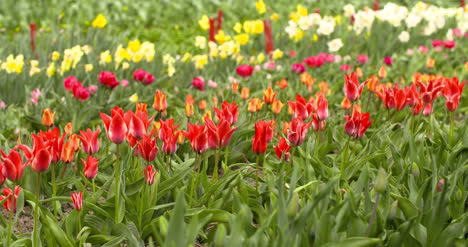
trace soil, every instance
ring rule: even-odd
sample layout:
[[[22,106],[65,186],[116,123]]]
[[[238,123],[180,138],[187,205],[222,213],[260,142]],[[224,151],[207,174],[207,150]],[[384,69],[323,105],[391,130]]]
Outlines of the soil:
[[[33,231],[34,223],[33,213],[29,205],[28,205],[23,208],[23,209],[21,213],[18,218],[17,223],[14,228],[14,235],[31,233]],[[3,216],[6,221],[8,221],[9,217],[9,212],[7,211],[2,207],[0,207],[0,212]]]

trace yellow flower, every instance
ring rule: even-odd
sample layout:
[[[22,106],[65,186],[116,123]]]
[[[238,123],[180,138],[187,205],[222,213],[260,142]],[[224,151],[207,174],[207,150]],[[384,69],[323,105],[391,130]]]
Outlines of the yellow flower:
[[[176,71],[174,66],[173,65],[169,65],[167,71],[169,77],[172,77],[175,73]]]
[[[238,22],[234,25],[233,30],[237,33],[241,33],[242,31],[242,24]]]
[[[194,63],[196,68],[199,69],[203,69],[203,68],[208,62],[208,56],[206,55],[196,55],[194,56],[193,56],[192,60]]]
[[[218,51],[218,47],[216,43],[211,41],[208,43],[210,55],[212,57],[217,57],[219,55]]]
[[[342,21],[342,17],[339,15],[338,15],[334,17],[334,21],[335,20],[337,25],[340,25]]]
[[[52,60],[55,61],[59,60],[60,56],[60,53],[58,51],[54,51],[52,54]]]
[[[257,56],[256,61],[257,59],[257,63],[259,63],[259,64],[264,62],[265,58],[265,57],[264,53],[259,53]]]
[[[238,34],[240,35],[236,35],[234,38],[238,43],[238,44],[242,46],[247,44],[249,40],[249,35],[247,34]]]
[[[279,49],[275,49],[277,50],[274,50],[272,56],[274,60],[278,59],[282,57],[283,57],[284,53]]]
[[[93,64],[85,64],[85,66],[84,67],[86,72],[91,72],[92,71],[94,67],[93,68]]]
[[[195,46],[201,49],[205,49],[207,44],[207,40],[206,37],[202,36],[196,36],[195,39]]]
[[[273,13],[270,17],[271,20],[275,21],[279,20],[279,16],[278,13]]]
[[[89,54],[91,51],[92,50],[90,46],[89,45],[85,45],[81,47],[81,49],[85,54]]]
[[[258,34],[263,33],[264,29],[264,25],[262,20],[257,20],[256,22],[255,20],[254,26],[254,30],[253,28],[254,33]]]
[[[130,66],[131,65],[127,62],[123,62],[122,65],[122,69],[125,70],[129,68]]]
[[[40,73],[41,69],[39,67],[38,69],[39,63],[39,61],[35,60],[31,60],[30,63],[31,68],[30,69],[30,76]]]
[[[220,44],[222,44],[227,41],[231,40],[231,37],[229,35],[225,35],[223,30],[220,30],[215,36],[215,40]]]
[[[107,25],[107,21],[105,17],[101,14],[97,14],[99,15],[93,20],[92,25],[93,28],[103,28]]]
[[[296,6],[297,10],[297,13],[302,16],[307,16],[308,14],[308,10],[302,5],[298,5]]]
[[[209,19],[207,15],[203,15],[199,21],[198,22],[198,23],[202,30],[208,30],[210,26],[209,25]]]
[[[112,60],[112,56],[111,56],[109,51],[108,50],[106,51],[101,53],[100,56],[100,64],[110,63]]]
[[[314,34],[312,38],[313,41],[316,42],[318,41],[318,35],[316,34]]]
[[[139,40],[137,38],[136,40],[132,40],[128,42],[128,46],[127,44],[129,50],[133,53],[135,53],[139,51],[141,47],[141,44]]]
[[[191,54],[187,52],[182,56],[181,61],[183,62],[187,62],[191,60]]]
[[[258,0],[255,5],[258,13],[260,14],[264,14],[266,11],[266,6],[263,0]]]
[[[243,25],[243,28],[246,33],[251,34],[259,34],[263,33],[264,28],[262,20],[255,20],[251,21],[245,21]]]
[[[136,93],[134,94],[129,97],[129,101],[133,103],[134,103],[138,102],[139,98],[137,94]]]
[[[8,74],[9,73],[15,73],[20,74],[22,71],[24,64],[24,56],[22,55],[18,55],[15,57],[12,56],[14,55],[9,55],[6,60],[6,62],[2,64],[2,68],[6,70]]]
[[[302,30],[298,30],[293,37],[293,39],[296,43],[297,42],[303,39],[304,35],[304,32]]]
[[[46,73],[48,77],[52,77],[56,72],[56,68],[55,63],[50,63],[46,70]]]
[[[114,54],[115,61],[118,65],[119,64],[124,60],[130,60],[131,58],[131,57],[127,50],[122,47],[122,45],[119,45],[116,50]]]

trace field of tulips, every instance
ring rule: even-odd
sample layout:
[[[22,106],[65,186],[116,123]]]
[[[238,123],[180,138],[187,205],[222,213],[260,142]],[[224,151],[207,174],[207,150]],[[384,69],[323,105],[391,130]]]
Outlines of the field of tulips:
[[[422,246],[468,246],[468,94],[465,88],[468,72],[468,8],[462,0],[420,2],[399,0],[310,1],[231,1],[197,0],[193,1],[87,0],[74,2],[54,0],[33,1],[25,0],[7,1],[0,9],[0,141],[0,246],[338,246]]]

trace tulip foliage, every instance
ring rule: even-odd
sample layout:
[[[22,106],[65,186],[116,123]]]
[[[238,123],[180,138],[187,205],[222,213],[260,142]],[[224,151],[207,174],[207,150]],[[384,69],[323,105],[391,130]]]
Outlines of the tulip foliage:
[[[182,1],[170,1],[164,6],[170,9],[179,2],[178,11],[163,13],[139,1],[125,3],[123,16],[98,14],[95,19],[75,24],[65,13],[56,20],[21,26],[29,27],[25,45],[9,44],[22,34],[13,32],[5,20],[5,32],[11,36],[4,47],[25,53],[1,58],[0,75],[5,81],[0,94],[0,165],[0,246],[452,246],[465,246],[468,228],[468,127],[467,123],[468,101],[466,86],[468,66],[466,59],[467,7],[444,8],[421,3],[409,7],[374,1],[364,8],[338,2],[332,6],[317,3],[317,9],[302,1],[291,10],[289,4],[259,0],[251,6],[255,19],[247,20],[247,3],[233,3],[219,11],[196,17],[181,10]],[[150,24],[159,23],[147,9],[161,14],[158,18],[173,17],[162,30],[155,31]],[[64,18],[75,28],[72,33],[64,23],[60,33],[42,26],[59,22]],[[115,23],[141,23],[137,30],[124,30]],[[91,44],[60,50],[71,42],[83,39]],[[124,36],[157,38],[159,45]],[[193,3],[199,10],[207,0],[197,0]]]

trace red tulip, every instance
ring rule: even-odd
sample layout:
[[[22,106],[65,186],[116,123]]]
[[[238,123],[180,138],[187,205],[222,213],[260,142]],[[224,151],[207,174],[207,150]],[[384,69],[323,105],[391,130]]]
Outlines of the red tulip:
[[[124,115],[123,111],[120,107],[116,106],[111,111],[111,117],[106,114],[101,112],[100,115],[102,120],[103,120],[108,138],[113,142],[117,144],[121,144],[125,140],[128,130],[127,124],[124,120]]]
[[[77,137],[81,140],[81,145],[82,149],[85,153],[90,155],[96,153],[99,149],[99,139],[98,139],[100,131],[100,130],[99,126],[96,131],[92,132],[89,128],[85,132],[81,130],[80,131],[80,136]]]
[[[205,84],[203,78],[199,77],[195,77],[192,81],[192,86],[197,89],[201,91],[204,91],[204,86]]]
[[[316,107],[317,115],[320,120],[324,120],[328,118],[328,102],[326,98],[324,93],[319,93],[317,98],[316,101]]]
[[[225,119],[221,119],[218,124],[219,125],[215,125],[213,121],[209,118],[205,118],[206,131],[208,136],[208,144],[209,148],[213,149],[217,149],[226,147],[229,143],[232,136],[232,135],[237,128],[238,127],[231,128],[231,123],[229,122]]]
[[[301,118],[296,117],[292,119],[292,120],[289,127],[287,137],[292,146],[298,146],[302,144],[305,139],[308,129],[312,123],[313,122],[305,123],[304,122]]]
[[[273,134],[272,122],[267,122],[263,120],[259,120],[259,121],[255,123],[255,134],[252,143],[252,151],[256,153],[256,154],[260,154],[265,153],[269,142],[271,141]]]
[[[0,201],[5,200],[3,199],[8,198],[3,204],[4,207],[8,212],[13,211],[14,214],[16,211],[17,197],[18,199],[19,194],[21,191],[22,190],[20,186],[16,186],[14,192],[13,194],[13,192],[10,188],[6,187],[2,190],[3,194],[4,195],[0,195]]]
[[[301,117],[299,118],[305,119],[309,118],[311,115],[315,110],[314,104],[312,102],[308,102],[300,95],[296,95],[296,101],[288,101],[288,103],[291,108],[294,112],[294,116],[297,117]]]
[[[416,105],[421,101],[418,90],[417,89],[415,85],[416,84],[411,84],[411,86],[404,89],[406,90],[407,104],[411,107],[412,107]]]
[[[73,192],[71,195],[71,197],[75,210],[80,211],[82,208],[83,202],[82,197],[83,193],[81,192]]]
[[[23,144],[16,146],[24,152],[24,156],[28,159],[27,164],[31,164],[32,169],[37,172],[43,172],[47,170],[50,165],[52,161],[53,156],[49,150],[52,148],[47,147],[47,143],[39,136],[32,134],[33,143],[33,147],[32,149],[27,146]]]
[[[375,91],[379,98],[381,98],[383,102],[386,109],[391,109],[395,108],[398,111],[402,110],[406,105],[408,101],[407,91],[409,90],[405,89],[399,89],[397,84],[392,88],[384,88],[383,91]]]
[[[86,100],[90,97],[90,93],[88,89],[88,88],[85,87],[80,85],[80,86],[75,87],[73,91],[73,96],[77,99],[78,99],[82,101]]]
[[[114,73],[107,71],[102,71],[99,75],[98,79],[100,83],[112,89],[119,85],[120,84],[117,80]]]
[[[388,56],[386,58],[385,56],[383,60],[384,62],[387,66],[391,66],[393,64],[393,60],[392,57]]]
[[[363,64],[367,63],[369,59],[368,56],[367,56],[363,54],[359,54],[357,57],[357,59],[358,63]]]
[[[153,165],[149,165],[145,167],[143,171],[145,178],[145,183],[152,185],[154,183],[154,179],[157,172]]]
[[[285,138],[281,138],[279,141],[277,146],[274,146],[274,149],[277,157],[278,157],[280,160],[283,156],[286,162],[287,161],[288,163],[290,156],[290,149],[293,147],[289,145],[288,144]]]
[[[326,61],[322,58],[324,57],[315,56],[311,56],[306,58],[302,61],[309,67],[313,67],[312,68],[318,67],[317,68],[322,66],[325,62]]]
[[[177,129],[178,125],[174,125],[174,119],[170,119],[165,121],[161,120],[160,121],[160,127],[158,132],[158,136],[159,138],[163,143],[161,148],[164,153],[169,154],[175,153],[177,149],[177,144],[178,136]]]
[[[222,104],[222,109],[220,109],[214,108],[214,110],[218,119],[221,121],[223,119],[227,120],[230,124],[230,125],[234,125],[237,121],[238,117],[238,106],[235,102],[229,103],[226,101],[225,100]]]
[[[158,150],[158,148],[156,144],[156,139],[151,139],[151,137],[146,135],[145,135],[142,140],[140,140],[137,144],[137,149],[139,154],[144,160],[148,162],[152,162],[156,157]]]
[[[325,130],[326,124],[326,120],[320,120],[317,113],[313,113],[315,114],[312,114],[312,127],[313,127],[315,131],[321,131]]]
[[[141,69],[138,69],[133,72],[133,79],[136,81],[142,82],[145,78],[147,73],[145,70]]]
[[[80,83],[77,78],[73,76],[68,76],[70,77],[65,78],[63,82],[65,90],[70,91],[68,92],[73,92],[76,87],[81,85],[81,81]]]
[[[148,128],[152,120],[147,118],[147,112],[142,112],[134,113],[131,111],[127,111],[124,115],[124,120],[126,124],[128,127],[128,131],[127,135],[131,135],[137,139],[141,139],[147,132],[147,128]]]
[[[368,82],[366,81],[360,84],[359,83],[358,77],[356,73],[353,72],[349,75],[345,75],[345,82],[344,87],[343,89],[346,97],[352,102],[353,102],[360,98],[364,85]]]
[[[81,160],[84,167],[84,171],[83,171],[86,178],[90,179],[94,179],[97,175],[98,171],[98,165],[99,159],[91,156],[92,155],[89,155],[86,161],[82,159]]]
[[[26,163],[24,163],[20,154],[17,150],[13,149],[14,150],[11,150],[8,156],[3,153],[3,151],[1,152],[2,154],[2,161],[0,162],[2,165],[1,174],[2,172],[2,177],[6,177],[7,178],[11,181],[15,182],[19,181],[22,177],[24,168],[26,165]]]
[[[445,86],[443,91],[443,95],[446,100],[446,108],[450,111],[454,111],[458,108],[463,90],[464,86],[465,86],[466,82],[459,84],[459,79],[455,77],[451,79],[447,79],[445,82]]]
[[[456,47],[456,42],[452,40],[448,40],[443,42],[443,46],[446,48],[451,49],[455,47]]]
[[[425,104],[423,111],[423,115],[426,116],[430,115],[433,111],[433,104],[432,102],[430,103]]]
[[[190,143],[192,149],[199,154],[204,153],[208,147],[208,142],[206,130],[206,126],[204,125],[197,125],[188,123],[188,131],[184,131],[183,134],[189,139]]]
[[[425,104],[426,103],[432,103],[435,99],[435,98],[439,96],[440,92],[443,90],[444,86],[442,83],[441,79],[437,79],[439,80],[431,80],[426,84],[422,83],[420,80],[415,83],[419,86],[420,90],[420,95]]]
[[[244,64],[240,65],[236,68],[236,73],[240,76],[245,78],[250,76],[252,75],[254,71],[254,67],[250,65]]]
[[[364,135],[366,131],[370,126],[372,124],[373,120],[369,120],[370,116],[370,113],[362,113],[354,109],[352,115],[350,116],[344,116],[347,121],[345,125],[345,129],[346,133],[352,137],[356,138],[360,138]]]
[[[291,71],[297,74],[303,74],[301,73],[305,72],[305,66],[301,63],[295,63],[291,65]]]

